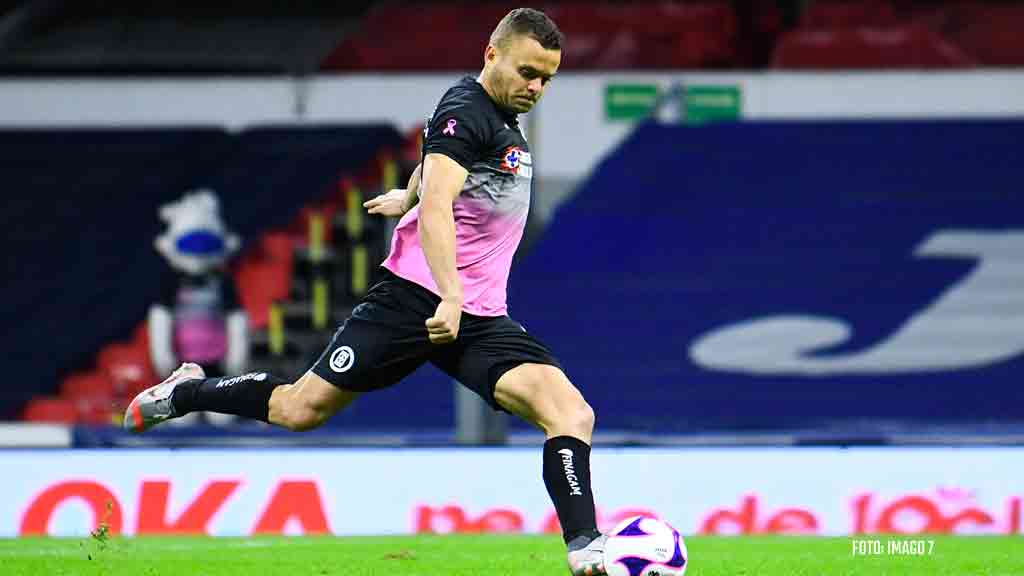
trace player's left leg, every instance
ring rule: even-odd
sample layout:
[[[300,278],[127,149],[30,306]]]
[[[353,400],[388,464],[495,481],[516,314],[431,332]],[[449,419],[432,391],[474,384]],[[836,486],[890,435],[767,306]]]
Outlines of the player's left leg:
[[[464,313],[458,339],[451,345],[439,347],[431,362],[477,393],[496,410],[506,411],[517,415],[541,429],[546,435],[543,451],[543,480],[556,509],[568,550],[569,568],[574,575],[591,576],[604,573],[603,558],[604,537],[597,531],[590,477],[590,443],[595,420],[594,411],[560,368],[559,362],[545,346],[526,332],[522,326],[508,317],[482,317]]]
[[[570,571],[577,576],[591,576],[605,573],[603,555],[605,537],[596,529],[595,510],[590,478],[590,445],[595,419],[594,411],[560,368],[548,364],[523,363],[507,371],[496,381],[493,399],[503,408],[540,428],[547,438],[543,448],[543,476],[547,490],[555,506],[567,546]]]
[[[458,338],[454,343],[437,347],[431,361],[441,369],[478,394],[494,409],[513,413],[540,428],[546,435],[543,451],[543,479],[556,510],[567,546],[569,567],[574,576],[591,576],[605,574],[603,556],[605,537],[597,531],[590,477],[590,443],[595,420],[594,412],[580,392],[567,378],[553,354],[508,316],[482,317],[463,312]]]
[[[589,446],[595,421],[595,414],[580,392],[569,380],[562,370],[552,365],[529,363],[522,363],[504,373],[497,381],[494,392],[495,399],[503,408],[540,428],[548,439],[561,436],[574,437]]]

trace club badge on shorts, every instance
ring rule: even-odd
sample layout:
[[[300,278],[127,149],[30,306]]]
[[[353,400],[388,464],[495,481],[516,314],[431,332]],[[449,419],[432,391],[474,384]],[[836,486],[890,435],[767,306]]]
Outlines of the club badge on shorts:
[[[348,346],[342,346],[335,350],[330,357],[329,366],[334,372],[341,373],[345,372],[351,368],[354,363],[355,354],[352,348]]]

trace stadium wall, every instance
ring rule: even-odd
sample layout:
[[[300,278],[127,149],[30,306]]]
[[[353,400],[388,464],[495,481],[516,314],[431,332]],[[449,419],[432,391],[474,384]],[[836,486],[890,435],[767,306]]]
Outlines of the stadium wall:
[[[558,532],[557,520],[540,479],[540,453],[534,449],[499,449],[211,450],[141,450],[99,451],[23,450],[6,452],[0,464],[0,537],[41,535],[83,537],[103,523],[112,535],[137,535],[179,533],[222,536],[330,533],[340,535],[471,532],[515,533]],[[795,534],[828,535],[887,533],[1021,534],[1024,448],[913,449],[829,448],[777,449],[597,449],[591,458],[600,525],[605,529],[629,515],[657,513],[687,534]]]
[[[526,124],[538,175],[534,215],[544,223],[563,201],[571,196],[580,180],[632,130],[633,122],[608,118],[609,90],[636,87],[644,94],[663,94],[674,85],[735,89],[740,119],[816,119],[1009,117],[1024,115],[1024,100],[1010,96],[1024,93],[1024,72],[991,70],[964,72],[764,73],[755,74],[622,72],[593,74],[562,73]],[[263,124],[392,123],[404,132],[420,124],[442,93],[461,73],[449,74],[354,75],[260,79],[217,78],[161,80],[55,79],[10,80],[0,83],[0,127],[165,126],[220,126],[232,131]]]
[[[234,130],[252,125],[285,122],[390,122],[405,130],[421,123],[443,91],[464,74],[339,75],[304,78],[177,78],[172,80],[61,78],[0,80],[0,127],[158,126],[219,126]],[[593,158],[594,145],[607,146],[608,137],[591,138],[601,130],[621,138],[629,125],[605,118],[605,97],[609,85],[655,85],[663,90],[673,85],[739,87],[742,119],[912,118],[1018,116],[1024,114],[1024,102],[1010,96],[1024,92],[1024,72],[1007,70],[961,72],[821,73],[760,73],[756,74],[627,72],[594,74],[560,73],[534,114],[557,130],[571,120],[574,133],[587,134],[562,154],[580,153],[579,158]],[[590,165],[552,162],[554,170],[586,170]],[[551,138],[546,132],[538,137]]]

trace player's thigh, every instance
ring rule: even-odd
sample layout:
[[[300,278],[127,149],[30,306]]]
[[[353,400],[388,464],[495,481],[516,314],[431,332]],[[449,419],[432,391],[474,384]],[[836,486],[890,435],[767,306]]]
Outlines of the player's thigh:
[[[493,409],[510,412],[529,419],[528,401],[533,395],[530,390],[542,395],[545,384],[567,382],[559,363],[549,349],[525,331],[519,324],[507,317],[483,318],[464,314],[464,325],[455,344],[432,359],[437,366],[482,397]],[[504,378],[510,371],[525,372],[532,378]],[[521,369],[520,366],[536,366],[536,369]],[[499,389],[502,378],[507,381]]]
[[[374,285],[363,300],[339,329],[310,371],[325,381],[345,391],[358,393],[371,391],[395,384],[426,361],[435,348],[429,341],[425,322],[434,312],[436,307],[435,296],[425,289],[386,271],[382,271],[383,279]]]
[[[504,372],[495,384],[494,396],[496,402],[506,410],[547,431],[565,427],[585,429],[592,426],[593,413],[580,392],[571,382],[560,367],[548,364],[522,363]]]
[[[371,319],[354,315],[338,330],[310,371],[317,379],[350,394],[356,394],[384,388],[395,384],[427,360],[431,349],[426,330],[417,319],[375,316]]]
[[[396,336],[395,326],[350,317],[336,333],[315,364],[294,384],[277,388],[270,398],[269,422],[297,431],[307,430],[320,425],[363,393],[389,386],[396,383],[426,360],[426,350],[429,345],[425,331],[420,344],[407,343]]]

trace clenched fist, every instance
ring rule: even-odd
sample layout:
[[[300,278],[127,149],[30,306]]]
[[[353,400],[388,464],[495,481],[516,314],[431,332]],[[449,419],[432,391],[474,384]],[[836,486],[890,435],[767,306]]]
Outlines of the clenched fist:
[[[461,307],[458,303],[447,300],[443,300],[438,306],[433,317],[427,319],[425,323],[428,333],[428,337],[431,343],[436,344],[443,344],[453,342],[457,337],[459,329],[461,317]]]

